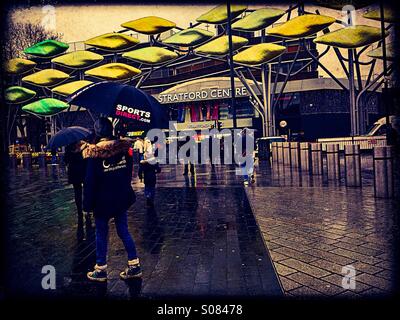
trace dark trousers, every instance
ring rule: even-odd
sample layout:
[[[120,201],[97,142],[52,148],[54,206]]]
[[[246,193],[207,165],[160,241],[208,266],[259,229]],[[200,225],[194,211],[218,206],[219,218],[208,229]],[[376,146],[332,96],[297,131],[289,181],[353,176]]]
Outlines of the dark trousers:
[[[74,183],[73,185],[75,200],[76,205],[77,209],[78,217],[78,224],[79,224],[83,223],[83,219],[82,202],[82,184],[80,183]]]
[[[185,163],[184,166],[184,173],[187,174],[188,174],[189,170],[189,166],[190,168],[190,173],[193,174],[194,174],[194,164],[192,163]]]
[[[101,217],[95,217],[96,229],[96,261],[97,265],[101,266],[106,264],[107,258],[108,233],[109,227],[109,218]],[[115,217],[114,216],[114,220],[118,236],[122,241],[128,255],[128,260],[132,260],[137,258],[137,253],[135,244],[130,234],[128,229],[127,218],[127,213],[125,212]]]

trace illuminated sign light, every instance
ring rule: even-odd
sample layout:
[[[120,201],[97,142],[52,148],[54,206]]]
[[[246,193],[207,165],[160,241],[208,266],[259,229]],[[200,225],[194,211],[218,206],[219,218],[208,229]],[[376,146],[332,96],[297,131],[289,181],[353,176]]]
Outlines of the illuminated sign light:
[[[131,119],[138,120],[138,121],[150,123],[150,119],[151,113],[148,111],[141,110],[139,109],[118,104],[116,108],[115,116],[119,116]]]
[[[207,89],[203,89],[198,91],[192,91],[179,93],[169,94],[162,94],[158,95],[158,101],[163,104],[168,103],[194,101],[209,100],[216,99],[231,98],[231,88],[223,89]],[[248,96],[248,90],[244,87],[235,88],[235,96],[240,97]]]

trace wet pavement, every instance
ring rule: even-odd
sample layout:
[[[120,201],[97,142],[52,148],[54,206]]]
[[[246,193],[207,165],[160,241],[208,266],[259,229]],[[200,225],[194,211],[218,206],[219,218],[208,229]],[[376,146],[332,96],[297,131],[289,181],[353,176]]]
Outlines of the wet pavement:
[[[137,194],[137,202],[131,207],[128,217],[129,227],[136,241],[144,272],[143,279],[129,282],[119,280],[119,273],[125,266],[125,252],[114,227],[110,227],[109,278],[107,285],[89,283],[84,276],[95,263],[94,229],[89,224],[86,240],[78,242],[76,234],[77,225],[72,188],[66,184],[65,168],[57,166],[48,166],[47,170],[35,168],[30,172],[20,169],[10,174],[10,194],[11,206],[8,218],[9,244],[9,287],[14,295],[78,297],[82,298],[105,297],[115,299],[171,297],[176,296],[271,296],[302,297],[356,297],[386,296],[393,293],[397,266],[395,237],[398,233],[398,202],[394,200],[374,199],[373,194],[371,156],[363,156],[363,188],[345,188],[343,173],[340,181],[329,181],[325,175],[315,176],[262,162],[256,164],[256,183],[245,188],[234,166],[218,165],[213,169],[208,165],[196,166],[196,175],[183,176],[183,166],[164,165],[158,179],[155,210],[145,209],[143,186],[135,176],[132,182]],[[49,264],[56,267],[58,289],[51,292],[42,290],[40,283],[42,278],[41,267]],[[356,287],[350,290],[342,287],[344,266],[353,266],[356,272]]]
[[[8,287],[11,295],[32,297],[47,296],[81,298],[105,297],[115,299],[171,297],[176,296],[282,296],[282,290],[243,189],[233,171],[226,173],[228,184],[190,187],[203,177],[199,171],[195,179],[174,172],[175,168],[164,167],[157,190],[155,210],[147,209],[144,202],[143,185],[134,180],[134,187],[137,192],[137,201],[130,209],[128,215],[129,227],[135,239],[143,268],[143,279],[126,282],[119,280],[119,273],[126,265],[126,254],[113,226],[110,228],[109,265],[109,282],[105,285],[86,281],[86,273],[93,267],[95,260],[94,230],[88,222],[86,240],[77,241],[77,226],[72,188],[66,184],[65,169],[57,166],[49,166],[47,170],[35,168],[30,172],[20,169],[10,175],[10,198],[11,206],[8,221],[9,240],[8,245]],[[45,265],[53,265],[57,273],[57,290],[42,290],[41,285],[41,268]],[[216,169],[216,174],[223,174],[224,167]]]

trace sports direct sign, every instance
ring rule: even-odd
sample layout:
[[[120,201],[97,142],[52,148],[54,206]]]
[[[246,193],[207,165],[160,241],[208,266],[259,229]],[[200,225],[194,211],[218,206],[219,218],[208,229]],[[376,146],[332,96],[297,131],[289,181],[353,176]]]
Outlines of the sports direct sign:
[[[142,110],[136,108],[130,107],[124,105],[118,104],[116,108],[116,116],[135,120],[143,122],[150,123],[151,112]]]

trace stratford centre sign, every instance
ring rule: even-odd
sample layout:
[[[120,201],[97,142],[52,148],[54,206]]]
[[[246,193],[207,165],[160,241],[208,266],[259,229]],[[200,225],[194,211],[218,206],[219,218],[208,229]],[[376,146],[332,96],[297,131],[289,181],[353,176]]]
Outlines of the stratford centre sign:
[[[198,101],[209,100],[231,98],[231,88],[204,88],[200,90],[184,92],[160,94],[156,97],[160,103],[164,104],[173,103],[185,102]],[[244,97],[249,95],[247,89],[243,86],[235,88],[235,97]]]

